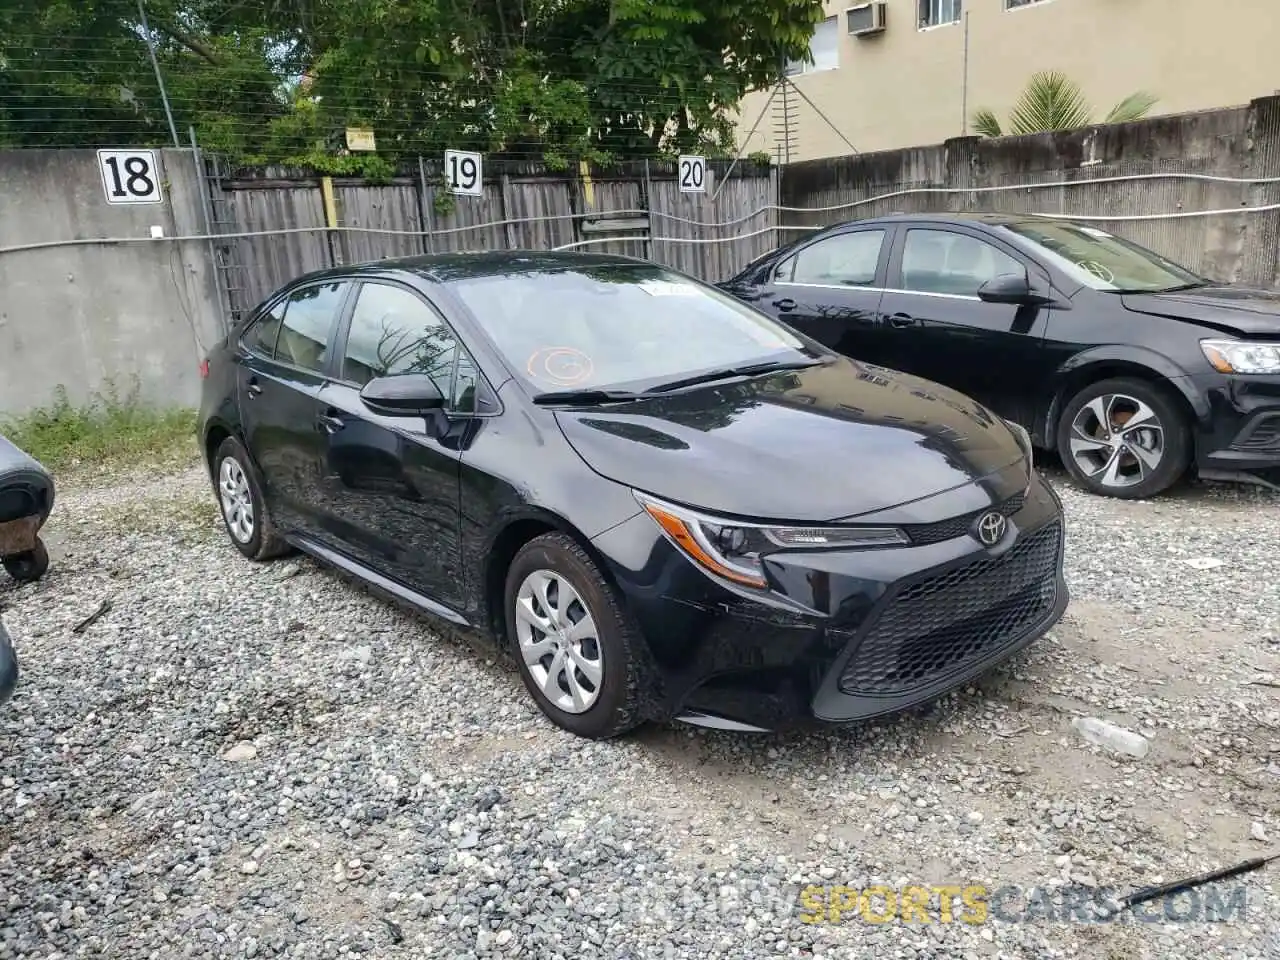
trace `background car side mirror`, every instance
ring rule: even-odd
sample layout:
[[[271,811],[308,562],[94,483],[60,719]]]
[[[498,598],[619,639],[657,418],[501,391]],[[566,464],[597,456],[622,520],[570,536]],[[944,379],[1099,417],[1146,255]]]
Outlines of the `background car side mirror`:
[[[977,290],[978,297],[984,302],[1010,304],[1028,304],[1044,302],[1044,298],[1034,292],[1026,274],[1001,274],[983,283]]]
[[[444,396],[430,377],[420,374],[406,374],[390,377],[376,378],[368,382],[360,393],[361,400],[373,412],[388,416],[419,416],[444,407]]]

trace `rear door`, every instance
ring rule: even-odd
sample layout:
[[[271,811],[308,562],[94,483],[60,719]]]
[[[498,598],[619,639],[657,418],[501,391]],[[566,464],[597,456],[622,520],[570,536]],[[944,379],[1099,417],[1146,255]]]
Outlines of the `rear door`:
[[[885,365],[930,379],[965,393],[996,412],[1030,428],[1034,402],[1049,374],[1043,341],[1050,309],[1043,306],[986,303],[976,293],[983,283],[1001,274],[1035,275],[1048,282],[1041,268],[1001,241],[967,228],[938,225],[903,226],[897,238],[881,307],[892,337]]]
[[[316,531],[321,459],[325,448],[317,428],[318,396],[326,380],[325,372],[343,303],[351,285],[346,281],[327,281],[296,288],[268,308],[243,334],[237,373],[240,413],[246,445],[263,479],[263,496],[279,525],[313,535]]]
[[[361,284],[340,336],[341,345],[333,380],[320,393],[319,411],[324,431],[323,482],[326,512],[322,522],[327,537],[352,558],[444,605],[456,608],[462,598],[459,542],[459,454],[450,436],[450,415],[461,344],[437,308],[415,290],[397,283],[371,280]],[[411,373],[429,375],[446,399],[447,407],[427,417],[388,417],[370,411],[360,399],[360,391],[371,379]]]
[[[801,247],[777,266],[755,305],[834,350],[859,359],[878,362],[884,336],[880,306],[893,232],[882,224],[874,227],[857,228],[821,238]]]

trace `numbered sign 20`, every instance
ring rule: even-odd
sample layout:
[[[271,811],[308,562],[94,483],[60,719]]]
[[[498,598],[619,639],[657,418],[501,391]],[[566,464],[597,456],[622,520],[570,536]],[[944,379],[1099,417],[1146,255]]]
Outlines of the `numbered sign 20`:
[[[478,196],[483,195],[482,155],[480,153],[448,150],[445,154],[445,173],[451,192],[455,194]]]
[[[704,156],[680,156],[678,162],[678,176],[679,188],[681,192],[703,193],[706,189],[706,162]]]
[[[112,204],[150,204],[163,202],[161,183],[154,152],[147,150],[99,150],[97,154],[107,201]]]

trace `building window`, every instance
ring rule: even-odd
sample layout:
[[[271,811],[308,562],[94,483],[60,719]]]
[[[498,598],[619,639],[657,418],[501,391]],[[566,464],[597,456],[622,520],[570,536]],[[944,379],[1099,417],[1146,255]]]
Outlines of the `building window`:
[[[838,17],[830,17],[817,25],[810,43],[810,51],[813,64],[796,61],[788,61],[784,72],[789,76],[837,68],[839,64],[838,48],[839,42]]]
[[[919,0],[919,25],[921,29],[957,22],[961,19],[962,5],[962,0]]]

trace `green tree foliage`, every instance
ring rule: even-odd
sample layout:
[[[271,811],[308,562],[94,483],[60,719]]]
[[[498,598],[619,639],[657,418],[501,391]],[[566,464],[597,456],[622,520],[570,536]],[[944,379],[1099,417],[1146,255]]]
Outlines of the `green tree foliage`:
[[[1088,104],[1080,87],[1065,74],[1052,70],[1035,73],[1020,95],[1009,117],[1008,130],[1004,129],[993,111],[984,108],[975,112],[971,121],[975,131],[980,136],[994,137],[1066,130],[1088,125],[1093,122],[1093,108]],[[1101,122],[1106,123],[1123,123],[1144,118],[1158,100],[1146,92],[1135,92],[1114,106]]]
[[[368,158],[343,155],[347,126],[372,127],[377,137],[380,164],[450,146],[563,165],[582,159],[604,162],[698,150],[714,155],[732,149],[733,127],[725,115],[749,91],[775,82],[784,60],[807,57],[809,38],[824,12],[818,0],[147,0],[147,17],[179,130],[194,126],[202,144],[245,160],[308,163],[337,171],[368,166]],[[8,0],[0,6],[0,146],[126,145],[164,142],[168,129],[134,0]]]

